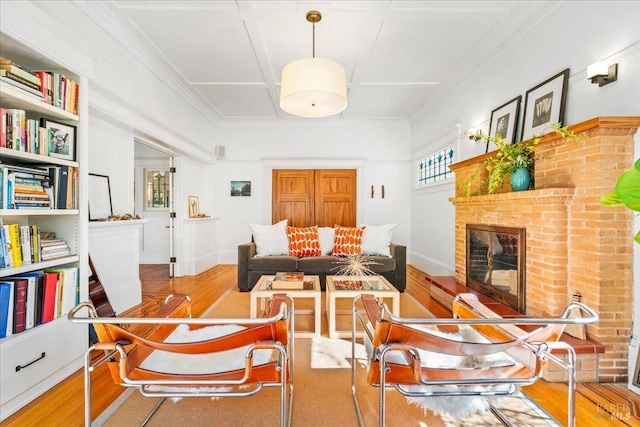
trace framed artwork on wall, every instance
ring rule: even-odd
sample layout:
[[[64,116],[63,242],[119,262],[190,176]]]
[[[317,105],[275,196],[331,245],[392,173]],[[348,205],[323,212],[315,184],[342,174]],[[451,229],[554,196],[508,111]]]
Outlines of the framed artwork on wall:
[[[230,196],[251,196],[251,181],[231,181],[230,186]]]
[[[199,197],[197,196],[191,195],[188,197],[188,201],[189,217],[192,218],[196,218],[200,216],[200,208]]]
[[[492,137],[499,135],[510,144],[516,143],[516,131],[518,123],[518,117],[522,96],[518,96],[493,110],[491,114],[489,132],[489,136]],[[487,143],[486,152],[492,151],[496,149],[495,145],[489,141]]]
[[[41,121],[40,126],[47,129],[48,135],[47,134],[48,150],[49,156],[63,159],[73,161],[75,160],[76,127],[71,125],[63,124],[42,118]]]
[[[89,214],[89,221],[105,221],[109,216],[113,215],[111,198],[110,193],[110,185],[108,176],[89,173],[88,184]]]
[[[569,68],[568,68],[530,89],[526,92],[522,136],[521,140],[528,140],[533,136],[544,132],[546,128],[556,123],[563,123],[564,117],[569,75]]]

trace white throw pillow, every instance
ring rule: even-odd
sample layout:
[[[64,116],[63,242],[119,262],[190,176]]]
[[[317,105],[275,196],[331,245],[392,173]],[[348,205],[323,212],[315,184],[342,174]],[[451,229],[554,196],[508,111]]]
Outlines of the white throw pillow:
[[[391,257],[390,249],[389,246],[392,240],[393,231],[397,224],[384,224],[386,225],[375,226],[367,225],[363,233],[361,245],[361,253],[364,255],[378,255]]]
[[[333,248],[334,243],[335,229],[331,227],[319,227],[318,230],[320,244],[321,250],[322,255],[331,255]]]
[[[286,231],[288,221],[286,219],[272,225],[249,224],[253,235],[253,239],[256,245],[256,256],[288,255],[288,241]]]

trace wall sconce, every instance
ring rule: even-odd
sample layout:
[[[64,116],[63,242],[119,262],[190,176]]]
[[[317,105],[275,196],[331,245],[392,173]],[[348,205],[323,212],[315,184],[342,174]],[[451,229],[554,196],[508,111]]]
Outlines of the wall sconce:
[[[371,185],[371,198],[374,198],[375,193],[374,189],[374,185]]]
[[[381,187],[381,198],[383,198],[384,200],[385,196],[385,187],[383,184]]]
[[[587,76],[593,84],[597,84],[601,87],[612,82],[617,80],[617,63],[608,66],[603,62],[597,62],[588,66],[587,71]]]

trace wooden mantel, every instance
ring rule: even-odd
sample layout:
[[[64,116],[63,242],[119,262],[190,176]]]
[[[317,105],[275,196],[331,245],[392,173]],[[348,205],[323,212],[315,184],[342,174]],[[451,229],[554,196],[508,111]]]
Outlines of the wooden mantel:
[[[456,195],[449,200],[456,206],[455,235],[455,281],[464,284],[466,277],[466,223],[526,228],[526,315],[558,316],[570,301],[572,294],[580,294],[583,302],[595,309],[600,315],[600,321],[588,328],[589,337],[605,345],[605,353],[600,356],[592,378],[586,380],[605,382],[625,381],[627,377],[628,347],[631,338],[633,315],[633,215],[630,209],[605,207],[600,204],[599,198],[613,189],[619,176],[634,165],[634,135],[640,125],[640,117],[599,117],[568,127],[579,136],[579,140],[565,140],[556,132],[545,135],[535,150],[536,158],[534,174],[535,190],[512,192],[508,184],[494,194],[487,194],[486,186],[478,183],[488,179],[482,163],[497,152],[492,152],[459,162],[451,166],[456,176]],[[470,197],[464,184],[474,175],[476,179]]]

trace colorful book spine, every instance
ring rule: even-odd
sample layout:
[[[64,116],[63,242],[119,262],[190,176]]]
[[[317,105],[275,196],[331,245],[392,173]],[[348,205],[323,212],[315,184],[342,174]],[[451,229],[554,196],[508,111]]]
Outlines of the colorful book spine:
[[[9,240],[12,248],[13,264],[14,267],[18,267],[23,265],[21,247],[20,232],[18,224],[8,224],[9,234]]]
[[[3,338],[7,336],[7,332],[8,330],[7,325],[9,318],[9,312],[10,306],[9,302],[11,297],[12,283],[4,281],[0,283],[0,338]]]
[[[26,310],[27,292],[28,284],[27,280],[22,279],[14,280],[14,316],[13,333],[19,333],[26,330]]]

